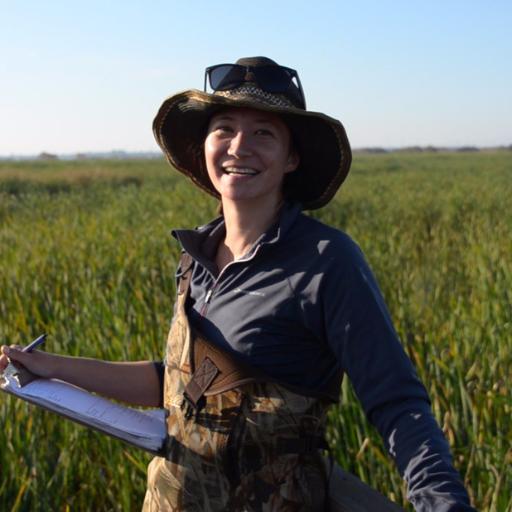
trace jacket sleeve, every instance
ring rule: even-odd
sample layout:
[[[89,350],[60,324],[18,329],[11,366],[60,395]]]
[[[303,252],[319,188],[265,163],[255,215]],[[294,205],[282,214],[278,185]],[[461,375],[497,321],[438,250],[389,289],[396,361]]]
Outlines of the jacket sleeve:
[[[469,498],[458,474],[453,466],[448,444],[431,411],[429,398],[397,336],[385,304],[374,277],[357,245],[348,238],[332,253],[329,268],[321,285],[322,308],[328,342],[343,369],[350,379],[369,420],[377,428],[408,487],[408,498],[418,512],[440,512],[475,511],[469,504]]]

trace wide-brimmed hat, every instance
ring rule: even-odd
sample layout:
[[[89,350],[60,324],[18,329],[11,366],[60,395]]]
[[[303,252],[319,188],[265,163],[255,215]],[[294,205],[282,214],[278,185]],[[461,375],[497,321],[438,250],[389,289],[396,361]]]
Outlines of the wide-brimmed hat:
[[[233,88],[209,93],[197,90],[189,90],[175,94],[164,101],[153,122],[153,130],[156,140],[171,165],[187,176],[199,187],[216,198],[220,197],[209,178],[206,167],[203,148],[209,121],[214,114],[226,108],[239,107],[251,108],[278,114],[290,129],[294,146],[300,157],[300,163],[296,171],[287,174],[284,187],[287,196],[299,201],[305,209],[317,209],[329,202],[345,179],[349,171],[351,162],[351,149],[344,127],[339,121],[324,114],[305,110],[302,90],[290,80],[289,88],[282,92],[267,92],[257,82],[258,73],[252,74],[253,68],[274,66],[279,67],[277,63],[264,57],[238,59],[237,66],[247,66],[247,79]]]

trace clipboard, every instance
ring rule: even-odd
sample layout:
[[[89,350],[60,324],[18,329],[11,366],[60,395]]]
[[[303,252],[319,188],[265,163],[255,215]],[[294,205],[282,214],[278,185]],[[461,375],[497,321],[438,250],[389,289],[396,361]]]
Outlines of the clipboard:
[[[120,440],[156,455],[162,456],[167,438],[167,428],[166,423],[167,413],[166,409],[141,409],[129,407],[110,400],[58,379],[48,379],[40,378],[32,374],[25,368],[20,366],[15,367],[11,362],[0,377],[0,390],[27,402],[57,414],[62,417]]]

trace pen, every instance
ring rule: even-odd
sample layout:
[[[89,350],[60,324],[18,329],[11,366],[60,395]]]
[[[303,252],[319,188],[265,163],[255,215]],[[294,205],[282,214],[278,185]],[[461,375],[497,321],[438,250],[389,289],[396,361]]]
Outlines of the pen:
[[[22,349],[22,352],[30,352],[38,346],[44,342],[47,335],[44,333],[31,342],[31,343]]]

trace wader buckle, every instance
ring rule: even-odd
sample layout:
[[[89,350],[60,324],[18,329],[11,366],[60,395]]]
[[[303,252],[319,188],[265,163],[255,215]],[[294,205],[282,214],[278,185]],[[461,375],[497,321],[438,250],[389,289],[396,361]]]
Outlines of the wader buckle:
[[[184,399],[182,403],[182,409],[185,409],[184,414],[185,419],[189,420],[194,414],[197,416],[205,404],[205,397],[201,397],[197,403],[194,402],[184,393],[183,397]]]
[[[205,393],[211,385],[216,377],[221,371],[210,358],[205,357],[192,376],[190,381],[186,386],[183,394],[184,400],[183,405],[186,405],[187,409],[184,416],[188,419],[195,413],[198,414],[204,406],[206,402]]]

